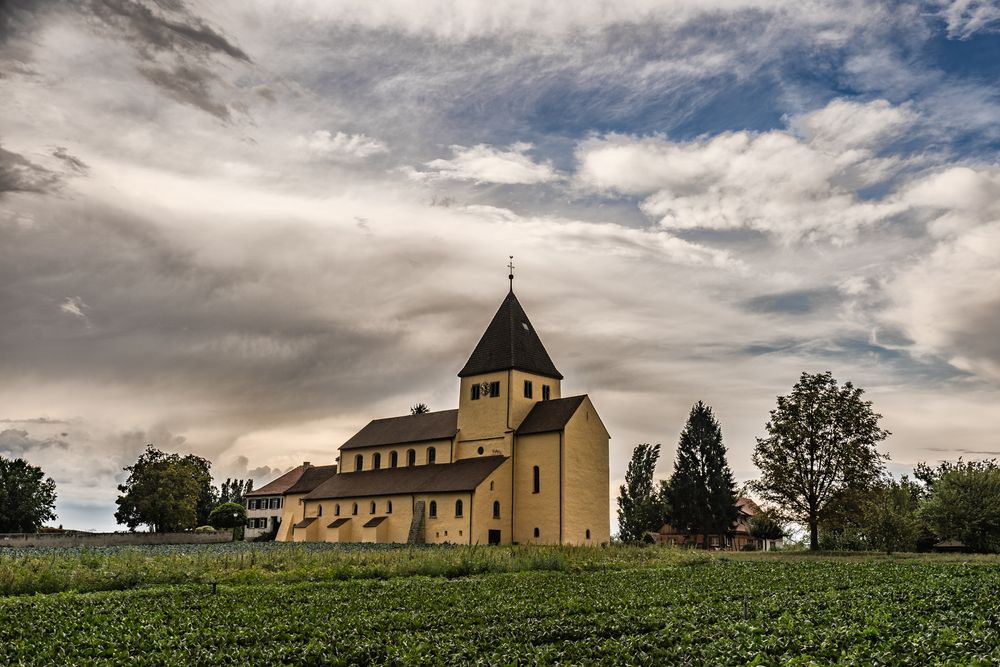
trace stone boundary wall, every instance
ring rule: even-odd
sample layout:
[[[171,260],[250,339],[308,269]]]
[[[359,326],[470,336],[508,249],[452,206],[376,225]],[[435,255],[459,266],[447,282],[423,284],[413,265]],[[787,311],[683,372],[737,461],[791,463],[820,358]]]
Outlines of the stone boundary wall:
[[[59,547],[92,546],[196,544],[223,543],[233,541],[231,530],[197,533],[193,532],[153,533],[140,532],[132,533],[88,533],[84,532],[74,533],[0,533],[0,547]]]

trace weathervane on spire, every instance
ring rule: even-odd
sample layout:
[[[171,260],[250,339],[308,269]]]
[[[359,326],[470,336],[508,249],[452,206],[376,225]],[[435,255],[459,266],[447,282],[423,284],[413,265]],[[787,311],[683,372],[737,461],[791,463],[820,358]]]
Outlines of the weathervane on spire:
[[[510,260],[508,264],[509,273],[508,277],[510,282],[510,291],[513,291],[514,268],[513,261],[513,256],[509,256]]]

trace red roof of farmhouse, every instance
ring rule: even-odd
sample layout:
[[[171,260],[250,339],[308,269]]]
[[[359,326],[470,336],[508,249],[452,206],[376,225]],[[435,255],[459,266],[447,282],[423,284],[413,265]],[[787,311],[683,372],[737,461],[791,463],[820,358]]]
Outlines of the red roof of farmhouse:
[[[299,481],[303,473],[309,465],[307,462],[287,472],[260,488],[245,494],[247,496],[278,495],[284,493],[292,486]]]

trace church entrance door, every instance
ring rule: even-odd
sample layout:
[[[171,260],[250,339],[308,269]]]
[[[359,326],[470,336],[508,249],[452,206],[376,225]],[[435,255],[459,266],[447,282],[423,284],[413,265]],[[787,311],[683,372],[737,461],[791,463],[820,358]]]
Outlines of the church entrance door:
[[[488,530],[488,544],[493,545],[499,545],[501,542],[501,530]]]

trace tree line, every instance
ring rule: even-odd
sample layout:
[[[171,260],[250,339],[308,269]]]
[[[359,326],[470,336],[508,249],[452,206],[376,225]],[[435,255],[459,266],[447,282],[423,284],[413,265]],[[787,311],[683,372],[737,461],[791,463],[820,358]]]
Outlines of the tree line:
[[[129,474],[125,482],[118,486],[116,521],[133,531],[141,526],[158,533],[190,530],[202,526],[239,530],[246,524],[245,496],[253,490],[253,480],[227,478],[218,488],[212,485],[211,462],[199,456],[164,453],[150,443],[135,463],[122,469]],[[40,467],[30,465],[23,459],[6,459],[0,455],[0,532],[38,532],[45,522],[55,520],[56,486],[51,477],[46,477]]]
[[[864,390],[848,382],[841,385],[828,373],[803,373],[788,395],[780,396],[765,426],[766,436],[757,438],[752,460],[762,474],[745,487],[766,503],[766,509],[750,520],[750,535],[775,540],[790,522],[806,528],[809,548],[896,551],[927,550],[941,540],[957,540],[965,549],[982,552],[1000,552],[1000,467],[996,460],[943,462],[936,467],[920,462],[911,477],[891,478],[884,466],[889,457],[877,448],[891,434],[878,424],[882,417],[863,396]],[[705,536],[731,534],[738,514],[736,485],[726,459],[721,428],[711,408],[699,401],[692,409],[680,437],[671,477],[656,483],[653,476],[661,445],[641,444],[634,449],[618,499],[619,539],[631,542],[645,541],[665,523],[678,532]]]

